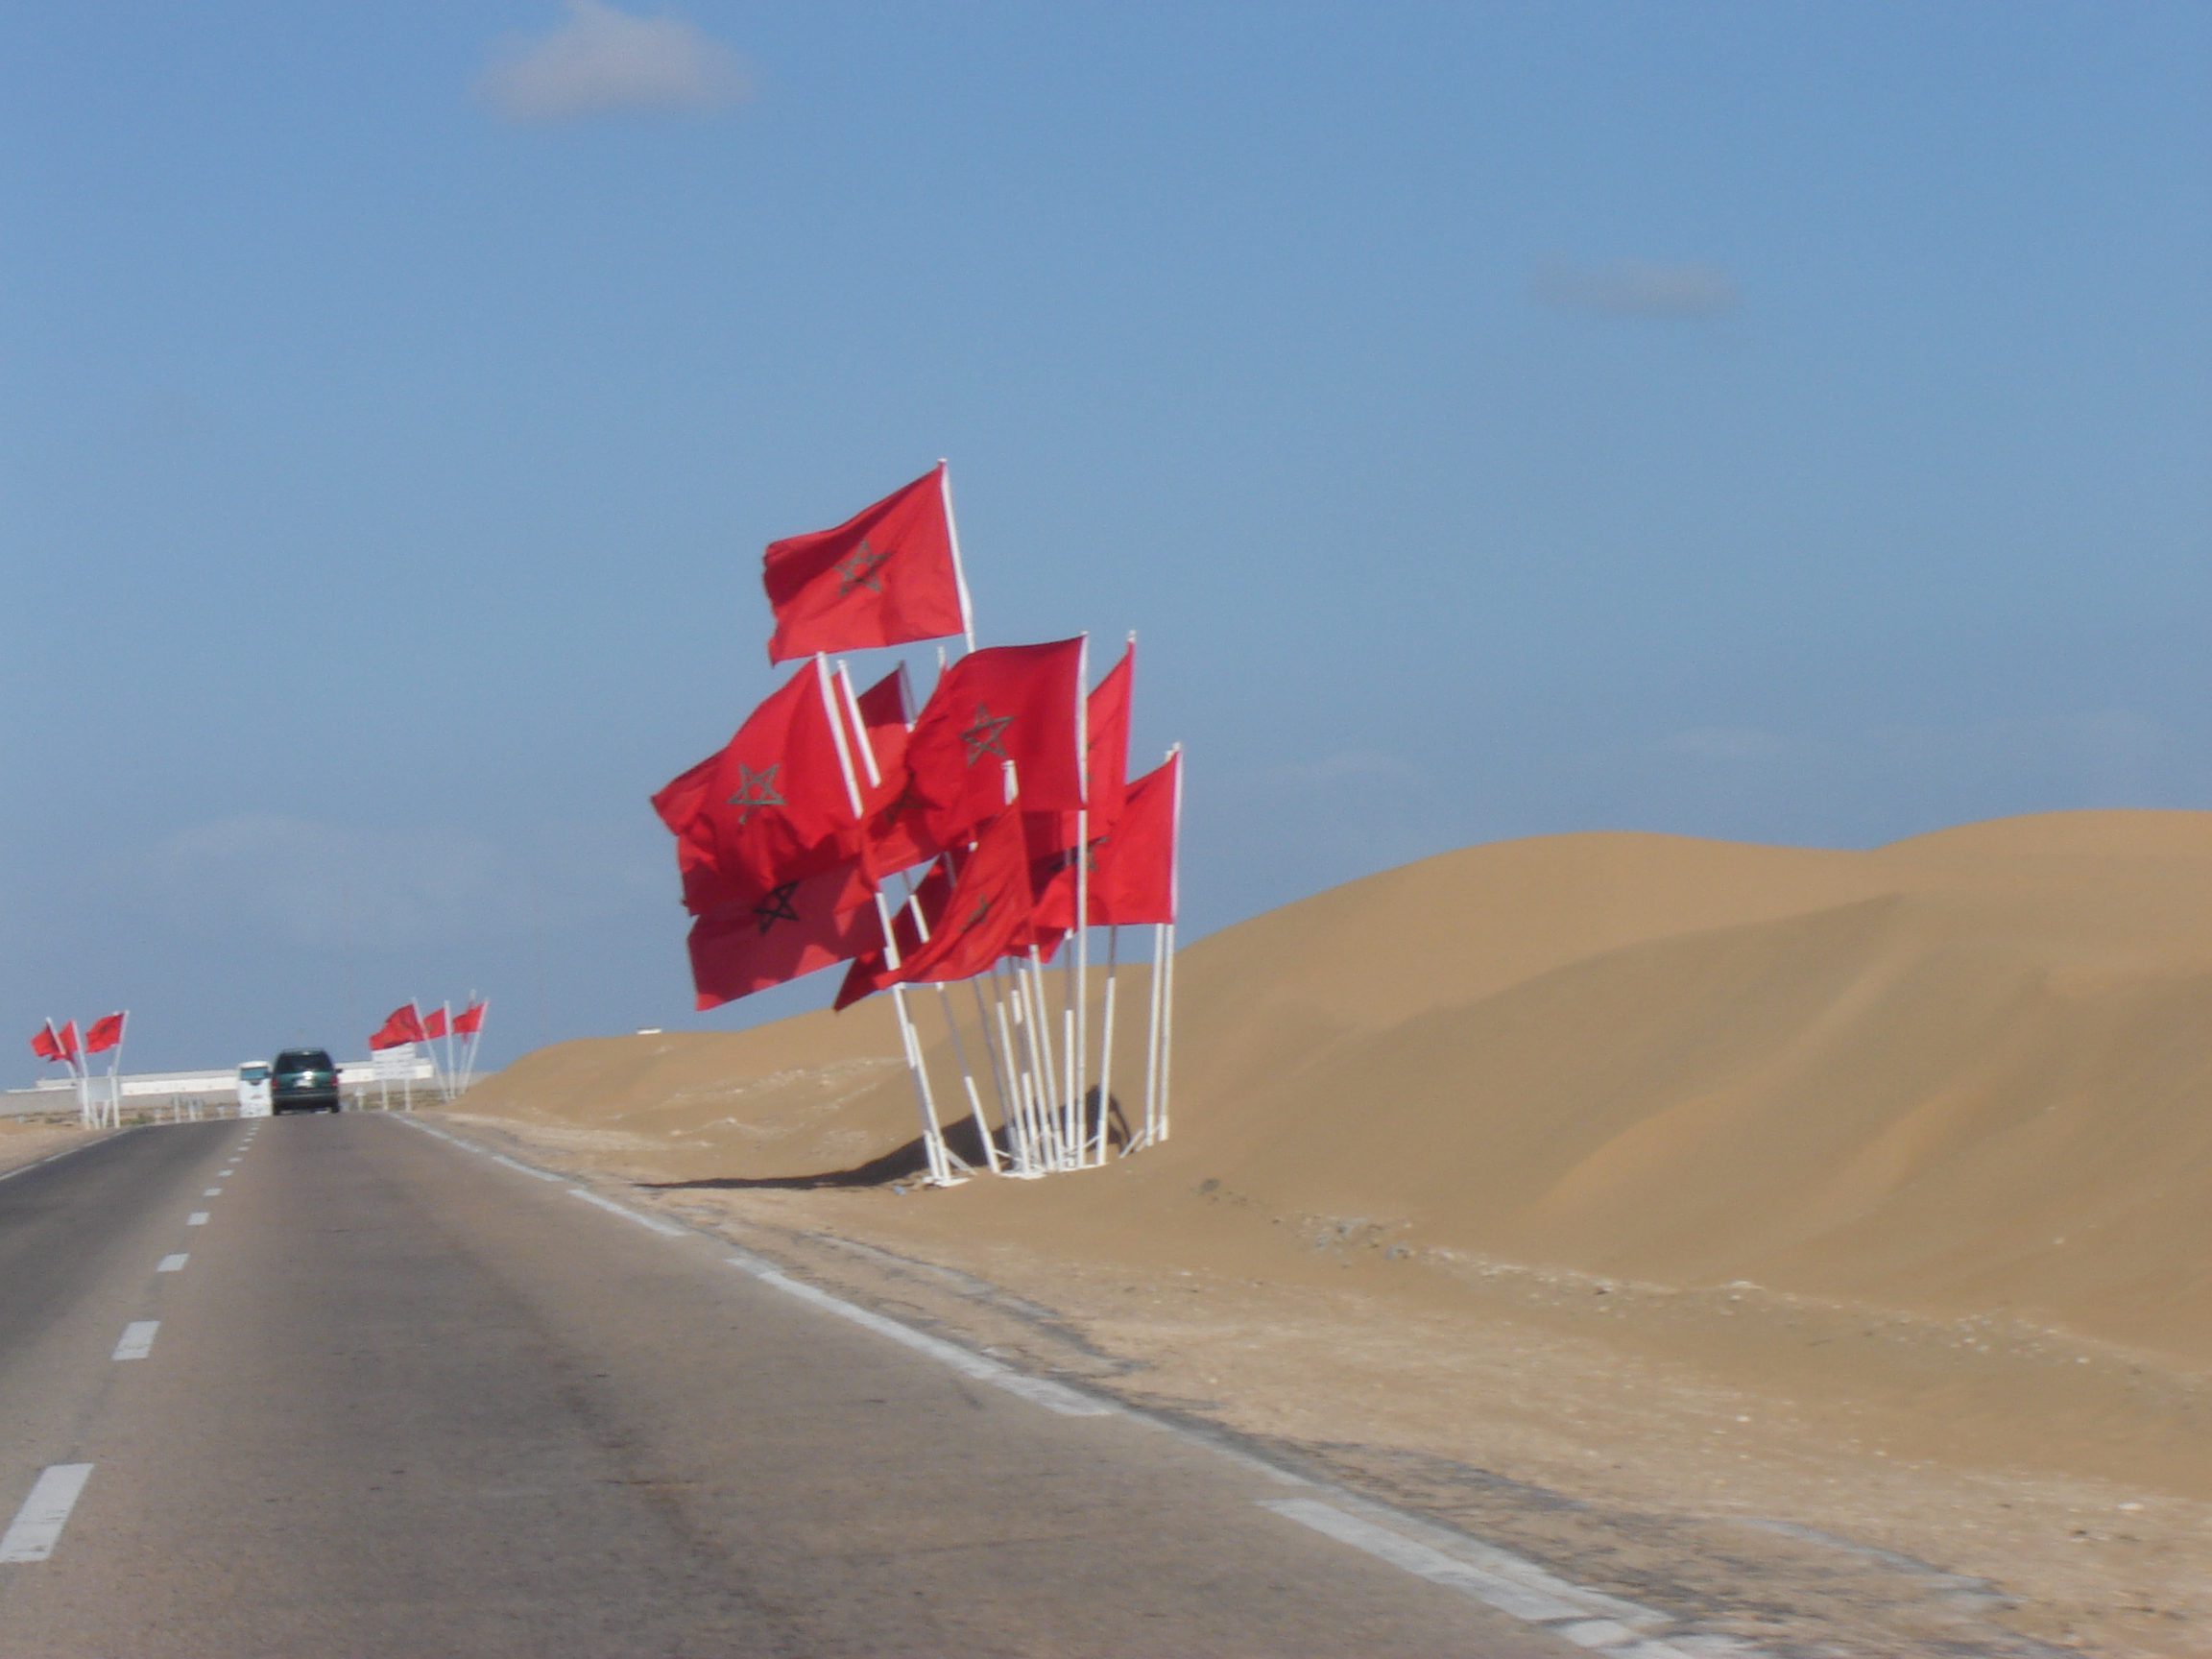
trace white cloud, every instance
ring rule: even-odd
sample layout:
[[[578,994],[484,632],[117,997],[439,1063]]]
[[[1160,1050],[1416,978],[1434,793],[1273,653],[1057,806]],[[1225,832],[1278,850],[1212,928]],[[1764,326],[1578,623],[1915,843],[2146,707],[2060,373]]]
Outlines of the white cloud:
[[[1530,289],[1537,301],[1556,307],[1620,317],[1695,319],[1717,316],[1737,308],[1741,297],[1733,279],[1724,270],[1706,264],[1660,264],[1642,261],[1624,261],[1585,270],[1554,265],[1537,273]]]
[[[505,41],[479,86],[498,112],[518,122],[555,122],[625,111],[665,111],[712,108],[737,101],[748,91],[742,64],[736,54],[685,20],[667,14],[650,17],[631,14],[600,0],[566,0],[567,19],[548,34]]]

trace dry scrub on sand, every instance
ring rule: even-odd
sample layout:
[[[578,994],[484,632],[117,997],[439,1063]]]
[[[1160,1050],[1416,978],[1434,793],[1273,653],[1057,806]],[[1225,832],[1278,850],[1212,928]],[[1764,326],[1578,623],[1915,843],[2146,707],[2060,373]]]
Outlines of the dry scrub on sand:
[[[1852,854],[1599,833],[1477,848],[1356,882],[1208,938],[1181,962],[1174,1140],[1101,1172],[919,1191],[912,1097],[886,1008],[874,1005],[729,1036],[584,1041],[538,1052],[469,1094],[464,1116],[560,1161],[619,1178],[856,1294],[1152,1406],[1214,1423],[1719,1634],[1775,1652],[2212,1654],[2212,814],[2111,811],[1999,821]],[[1137,1077],[1142,1031],[1124,1019],[1118,1076]]]

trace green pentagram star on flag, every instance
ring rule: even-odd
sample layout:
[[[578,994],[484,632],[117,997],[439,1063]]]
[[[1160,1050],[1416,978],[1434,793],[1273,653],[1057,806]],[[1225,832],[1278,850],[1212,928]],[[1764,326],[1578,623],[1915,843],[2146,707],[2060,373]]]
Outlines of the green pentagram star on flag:
[[[727,805],[739,807],[738,824],[742,827],[748,823],[753,812],[762,808],[786,805],[786,802],[776,786],[776,777],[781,762],[773,762],[764,769],[757,771],[739,762],[740,783],[736,793],[728,798]]]
[[[959,733],[966,750],[966,763],[971,767],[988,755],[1003,760],[1009,757],[1000,741],[1004,730],[1013,723],[1013,716],[993,716],[987,706],[978,705],[973,723]]]
[[[857,588],[879,593],[883,590],[881,581],[876,573],[889,559],[889,553],[872,549],[864,539],[855,551],[836,564],[834,567],[840,579],[838,593],[841,598]]]

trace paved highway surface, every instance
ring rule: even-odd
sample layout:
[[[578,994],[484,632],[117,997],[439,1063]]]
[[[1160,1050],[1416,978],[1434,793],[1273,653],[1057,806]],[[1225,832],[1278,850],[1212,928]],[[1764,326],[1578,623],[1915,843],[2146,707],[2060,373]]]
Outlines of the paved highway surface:
[[[346,1655],[1546,1655],[1662,1652],[1561,1588],[1479,1570],[1321,1486],[1304,1485],[1135,1415],[881,1323],[714,1240],[388,1116],[348,1116],[134,1129],[0,1181],[0,1655],[331,1659]]]

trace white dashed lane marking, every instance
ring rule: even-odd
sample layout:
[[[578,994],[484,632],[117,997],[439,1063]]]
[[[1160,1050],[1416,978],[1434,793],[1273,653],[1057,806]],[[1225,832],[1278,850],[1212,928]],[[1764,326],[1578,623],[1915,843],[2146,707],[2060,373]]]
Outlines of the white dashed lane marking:
[[[5,1534],[0,1536],[0,1563],[25,1563],[44,1561],[51,1556],[72,1510],[92,1472],[92,1463],[49,1465],[41,1474]]]
[[[175,1272],[182,1270],[188,1260],[188,1253],[175,1253],[166,1256],[161,1260],[157,1267],[158,1272]]]
[[[159,1321],[139,1321],[129,1323],[111,1358],[118,1361],[147,1358],[159,1325]]]
[[[191,1213],[187,1219],[187,1226],[202,1226],[208,1223],[210,1213],[203,1211]]]
[[[220,1196],[223,1190],[222,1187],[213,1187],[204,1190],[204,1196],[210,1198]]]

